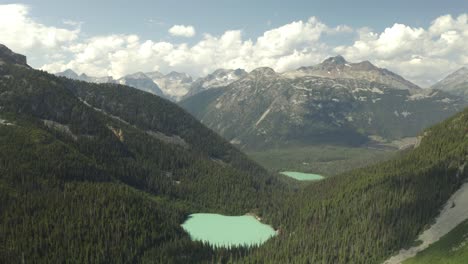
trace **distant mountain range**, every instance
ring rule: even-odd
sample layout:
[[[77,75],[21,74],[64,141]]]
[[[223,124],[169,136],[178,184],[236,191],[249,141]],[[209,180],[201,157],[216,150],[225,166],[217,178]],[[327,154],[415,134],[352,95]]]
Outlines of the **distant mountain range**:
[[[193,82],[193,80],[191,76],[185,73],[181,73],[173,71],[165,75],[156,71],[154,72],[145,73],[152,81],[160,87],[163,93],[163,96],[171,100],[175,101],[179,101],[189,90],[190,86]],[[129,85],[139,89],[144,88],[141,86]]]
[[[241,69],[233,70],[219,69],[211,74],[195,80],[188,74],[175,72],[164,74],[159,72],[137,73],[125,76],[117,80],[110,77],[91,77],[84,74],[79,75],[71,70],[55,74],[73,79],[98,83],[104,82],[125,84],[166,98],[178,102],[205,124],[233,143],[246,148],[258,148],[288,145],[316,144],[321,143],[359,144],[371,141],[385,141],[416,136],[423,128],[440,121],[462,109],[468,100],[468,70],[464,67],[428,89],[423,89],[399,75],[386,69],[377,67],[368,61],[353,63],[340,56],[328,58],[319,64],[282,73],[278,73],[269,68],[258,68],[249,73]]]
[[[98,83],[116,83],[116,82],[111,76],[101,77],[92,77],[85,74],[78,75],[77,73],[70,69],[68,69],[63,72],[56,73],[57,76],[66,77],[70,79],[83,81],[87,82]]]
[[[144,91],[160,96],[164,96],[164,93],[158,85],[158,84],[153,81],[149,76],[141,72],[140,72],[132,74],[128,75],[127,75],[116,81],[120,84],[121,84],[137,88]]]
[[[194,80],[190,75],[173,71],[165,75],[157,71],[144,73],[140,72],[127,75],[116,80],[112,76],[100,77],[94,77],[83,74],[80,75],[70,69],[68,69],[63,72],[56,73],[55,75],[72,79],[96,83],[115,83],[124,84],[141,90],[146,91],[173,101],[179,101],[183,99],[209,89],[225,86],[239,79],[248,73],[241,69],[234,70],[219,69],[205,77]]]
[[[334,79],[340,78],[355,79],[363,79],[372,82],[382,83],[397,89],[421,89],[418,86],[398,75],[386,69],[376,67],[368,61],[364,61],[357,63],[352,63],[348,62],[341,56],[337,56],[335,57],[331,57],[325,60],[321,63],[317,65],[308,67],[302,67],[294,71],[285,73],[284,76],[291,78],[310,76],[329,78]]]
[[[431,89],[422,89],[391,71],[377,67],[367,61],[356,63],[350,63],[340,56],[329,58],[315,66],[302,68],[281,74],[269,68],[259,68],[227,86],[202,92],[184,100],[180,104],[205,124],[216,131],[234,144],[246,149],[299,145],[331,143],[336,144],[361,144],[373,140],[384,141],[416,136],[421,130],[463,109],[468,104],[463,99],[445,92]]]
[[[446,207],[464,213],[462,205],[449,197],[462,197],[457,190],[468,178],[468,130],[468,108],[441,123],[421,132],[418,144],[384,162],[331,177],[318,182],[300,186],[271,174],[174,103],[157,96],[120,84],[98,84],[59,77],[29,67],[24,57],[0,45],[0,263],[89,263],[379,263],[405,248],[420,244],[419,233],[440,227],[438,215],[453,216]],[[360,78],[287,77],[268,68],[259,68],[225,87],[208,89],[184,101],[205,102],[227,120],[222,127],[234,123],[222,131],[226,134],[233,130],[246,143],[250,136],[260,141],[275,137],[283,144],[295,140],[314,140],[305,136],[314,135],[345,140],[348,133],[358,139],[386,124],[386,133],[404,131],[403,124],[413,129],[456,109],[462,103],[438,90],[404,89]],[[278,230],[268,242],[259,247],[219,248],[195,239],[182,229],[182,223],[199,211],[234,216],[249,215]],[[435,250],[449,252],[462,263],[467,252],[465,232],[457,227],[452,230],[460,236],[439,239],[444,246]],[[444,228],[437,230],[436,237],[453,224],[449,218]],[[146,78],[137,73],[130,81]],[[245,134],[235,126],[244,126]]]
[[[141,90],[155,94],[177,102],[190,97],[204,91],[214,88],[224,87],[244,77],[249,73],[242,69],[219,69],[206,76],[195,79],[187,73],[182,73],[173,71],[167,74],[156,71],[152,72],[138,72],[124,76],[119,79],[115,79],[110,76],[98,77],[85,75],[84,73],[80,75],[70,69],[56,73],[56,75],[82,81],[98,83],[116,83],[125,84]],[[389,70],[377,67],[368,61],[364,61],[357,63],[351,63],[345,60],[342,56],[338,56],[328,58],[321,63],[313,66],[301,67],[296,70],[286,72],[280,75],[289,79],[294,79],[302,77],[320,77],[334,79],[361,79],[373,82],[384,84],[395,89],[406,90],[418,90],[422,88]],[[468,69],[463,67],[431,87],[433,89],[442,90],[467,99],[468,95]]]
[[[203,91],[214,88],[223,87],[246,76],[247,74],[246,70],[241,69],[233,70],[219,69],[214,72],[210,74],[205,77],[197,79],[191,86],[184,98],[187,98],[196,94]]]

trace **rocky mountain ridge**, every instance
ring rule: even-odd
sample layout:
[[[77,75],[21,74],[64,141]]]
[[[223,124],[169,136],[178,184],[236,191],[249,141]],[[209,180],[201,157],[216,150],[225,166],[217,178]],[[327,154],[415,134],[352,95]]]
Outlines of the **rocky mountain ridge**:
[[[14,52],[4,45],[0,43],[0,65],[3,64],[12,64],[20,66],[22,66],[30,68],[30,67],[27,63],[27,59],[25,55],[18,54]]]
[[[195,81],[190,75],[173,71],[167,74],[156,71],[143,73],[139,72],[127,75],[122,77],[117,80],[110,76],[100,77],[92,77],[85,74],[80,75],[70,69],[66,70],[55,74],[55,75],[72,79],[95,83],[118,83],[128,85],[138,89],[158,95],[173,101],[179,101],[183,98],[189,97],[202,91],[228,85],[232,82],[237,80],[247,74],[244,70],[240,69],[235,70],[219,69],[205,77],[197,78]]]
[[[180,104],[205,124],[219,133],[232,143],[248,149],[311,144],[361,144],[377,136],[386,140],[391,140],[415,136],[424,128],[439,121],[463,109],[467,102],[459,98],[438,90],[422,89],[390,71],[378,68],[366,62],[347,67],[343,57],[334,57],[326,60],[319,66],[281,74],[268,67],[256,69],[244,77],[225,87],[206,91],[186,99]],[[333,74],[329,77],[318,76],[331,67],[338,73],[338,69],[351,68],[337,77]],[[369,69],[369,75],[365,69]]]
[[[455,95],[460,96],[468,100],[468,67],[463,67],[458,70],[452,73],[431,87],[433,89],[438,89]]]
[[[364,61],[356,63],[347,62],[342,56],[338,55],[339,56],[328,58],[318,65],[307,67],[302,67],[294,71],[284,72],[284,76],[294,79],[294,78],[308,76],[312,76],[336,79],[338,78],[363,79],[368,81],[381,83],[397,89],[419,89],[421,88],[400,76],[386,69],[380,68],[368,61]]]

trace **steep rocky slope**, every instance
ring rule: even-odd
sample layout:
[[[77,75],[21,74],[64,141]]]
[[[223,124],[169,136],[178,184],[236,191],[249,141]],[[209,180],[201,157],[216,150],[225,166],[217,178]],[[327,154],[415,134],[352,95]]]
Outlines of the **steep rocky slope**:
[[[465,98],[465,100],[468,100],[468,68],[463,67],[449,75],[445,78],[432,86],[431,88],[440,90]]]
[[[206,91],[183,100],[180,104],[205,124],[219,133],[232,143],[247,148],[284,146],[325,143],[358,145],[371,139],[390,140],[416,136],[420,130],[445,118],[463,109],[467,102],[459,98],[441,91],[421,89],[393,73],[372,66],[370,71],[356,70],[359,74],[356,78],[349,75],[345,78],[334,78],[303,75],[279,74],[269,68],[260,68],[253,71],[243,78],[225,87]],[[326,60],[321,66],[332,64],[347,68],[345,60],[339,57]],[[375,81],[374,70],[385,76],[392,79],[383,83]],[[395,82],[400,86],[392,86]],[[372,77],[366,77],[366,72]]]

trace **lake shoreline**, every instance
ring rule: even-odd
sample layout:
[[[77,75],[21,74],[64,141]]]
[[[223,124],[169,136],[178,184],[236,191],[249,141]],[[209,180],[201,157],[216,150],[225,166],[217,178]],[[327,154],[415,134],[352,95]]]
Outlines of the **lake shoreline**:
[[[251,212],[247,213],[247,214],[239,216],[227,216],[219,214],[213,214],[199,213],[191,214],[181,226],[190,236],[192,240],[206,242],[215,247],[243,247],[258,246],[264,243],[271,238],[278,235],[279,231],[274,229],[272,226],[261,222],[261,217]]]
[[[280,174],[296,180],[299,181],[319,181],[324,179],[327,178],[323,176],[318,174],[311,173],[307,173],[292,171],[283,171],[278,173],[280,173]]]

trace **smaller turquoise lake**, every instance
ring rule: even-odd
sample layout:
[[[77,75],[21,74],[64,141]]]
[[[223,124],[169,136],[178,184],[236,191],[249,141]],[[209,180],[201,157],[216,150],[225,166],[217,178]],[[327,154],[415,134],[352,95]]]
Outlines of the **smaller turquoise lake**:
[[[270,226],[259,222],[255,217],[247,215],[241,216],[227,216],[215,214],[196,213],[198,214],[191,214],[187,220],[182,225],[183,229],[189,233],[192,240],[199,241],[204,241],[213,246],[223,247],[242,246],[250,246],[262,244],[272,237],[276,235],[276,231]]]
[[[293,178],[300,181],[316,181],[324,179],[325,177],[322,176],[317,174],[305,173],[298,172],[284,171],[286,172],[281,172],[281,174],[285,175],[291,178]]]

